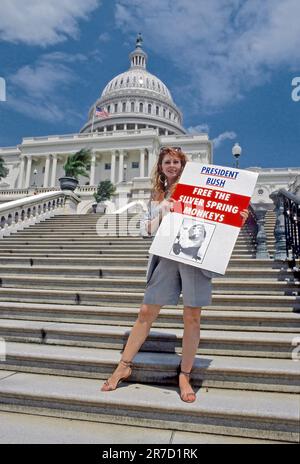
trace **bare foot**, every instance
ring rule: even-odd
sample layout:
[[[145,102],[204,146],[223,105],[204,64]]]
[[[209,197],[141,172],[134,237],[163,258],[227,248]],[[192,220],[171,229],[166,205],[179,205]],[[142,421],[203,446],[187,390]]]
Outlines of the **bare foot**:
[[[117,367],[111,376],[104,383],[101,389],[101,391],[111,391],[116,389],[118,384],[121,380],[124,380],[130,376],[132,371],[132,366],[130,362],[126,362],[121,360]]]
[[[189,382],[189,375],[181,372],[179,376],[179,380],[180,396],[182,400],[182,401],[190,403],[194,402],[196,399],[196,395],[191,386]]]

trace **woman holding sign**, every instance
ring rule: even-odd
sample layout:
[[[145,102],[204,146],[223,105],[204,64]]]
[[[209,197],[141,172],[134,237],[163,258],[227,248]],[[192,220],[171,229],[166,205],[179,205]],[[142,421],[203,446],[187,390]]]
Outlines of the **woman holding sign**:
[[[149,334],[152,325],[159,313],[162,306],[167,305],[177,305],[181,291],[184,305],[183,314],[184,328],[182,346],[182,356],[181,363],[178,369],[178,379],[180,391],[180,397],[184,402],[195,402],[196,396],[189,382],[190,375],[199,344],[200,336],[200,322],[201,308],[210,304],[212,287],[211,282],[212,272],[169,259],[156,256],[150,256],[147,273],[147,284],[143,302],[137,319],[132,329],[119,364],[109,379],[103,385],[101,391],[111,391],[116,389],[120,381],[127,379],[132,373],[132,360],[137,353]],[[142,225],[143,235],[154,236],[165,214],[173,210],[173,202],[171,198],[181,174],[188,159],[179,147],[165,147],[161,149],[152,179],[153,186],[152,197],[149,203],[148,212],[145,216]],[[197,238],[201,232],[194,230],[192,235],[181,238],[181,242]],[[242,213],[244,223],[248,215],[247,210]]]

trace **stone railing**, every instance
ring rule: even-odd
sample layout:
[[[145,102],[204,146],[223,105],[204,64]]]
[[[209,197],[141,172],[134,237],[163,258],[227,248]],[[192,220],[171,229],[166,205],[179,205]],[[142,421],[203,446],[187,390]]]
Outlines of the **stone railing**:
[[[58,191],[43,193],[13,201],[8,202],[0,205],[0,239],[26,227],[42,221],[58,214],[76,214],[77,205],[81,201],[72,191]]]
[[[144,135],[151,134],[156,130],[148,127],[143,129],[134,129],[113,131],[99,132],[87,132],[74,134],[58,135],[45,136],[33,137],[27,137],[23,138],[22,145],[25,145],[32,142],[40,142],[57,141],[64,140],[64,141],[68,140],[72,141],[90,138],[91,139],[99,137],[108,137],[112,135],[125,136],[135,134],[140,134]]]
[[[270,196],[275,205],[276,219],[275,229],[274,231],[276,243],[276,248],[275,259],[287,261],[290,267],[299,272],[300,246],[300,197],[292,194],[284,189],[273,192]]]
[[[48,192],[56,192],[60,191],[60,186],[48,187],[35,187],[33,186],[28,188],[20,188],[0,190],[0,201],[7,201],[11,200]],[[80,185],[75,190],[75,194],[93,194],[97,189],[97,185]]]

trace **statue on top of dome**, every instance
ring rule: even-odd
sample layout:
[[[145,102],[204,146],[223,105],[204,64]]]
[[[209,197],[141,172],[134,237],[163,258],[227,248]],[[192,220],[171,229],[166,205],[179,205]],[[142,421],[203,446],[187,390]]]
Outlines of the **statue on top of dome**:
[[[138,33],[138,35],[136,41],[136,47],[142,47],[143,39],[141,33]]]

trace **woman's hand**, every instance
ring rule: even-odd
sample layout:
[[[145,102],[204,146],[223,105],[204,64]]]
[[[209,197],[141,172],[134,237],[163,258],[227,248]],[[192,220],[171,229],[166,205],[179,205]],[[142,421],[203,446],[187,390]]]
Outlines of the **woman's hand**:
[[[160,208],[162,216],[164,216],[169,212],[173,212],[174,208],[174,200],[172,199],[168,199],[170,200],[163,200],[160,204]]]
[[[248,209],[245,209],[241,211],[240,214],[242,217],[242,223],[241,227],[243,227],[245,223],[246,222],[249,215],[249,213]]]

